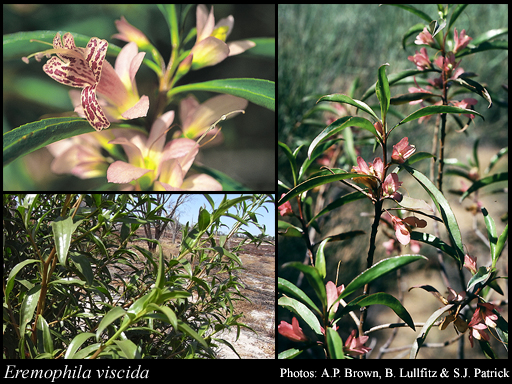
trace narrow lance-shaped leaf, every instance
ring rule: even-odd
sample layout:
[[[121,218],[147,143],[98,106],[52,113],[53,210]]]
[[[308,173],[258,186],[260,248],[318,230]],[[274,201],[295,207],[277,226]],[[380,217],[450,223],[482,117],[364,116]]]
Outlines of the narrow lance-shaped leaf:
[[[319,335],[322,335],[321,327],[320,323],[315,315],[305,305],[298,301],[292,298],[288,297],[281,297],[278,301],[278,305],[286,308],[295,313],[304,321],[305,321],[314,332]]]
[[[390,92],[388,79],[385,72],[385,67],[390,65],[387,63],[379,67],[378,74],[378,79],[376,87],[376,95],[379,100],[381,108],[381,114],[383,123],[386,119],[387,112],[389,108],[390,102]]]
[[[330,94],[332,95],[327,95],[320,98],[317,102],[326,101],[344,103],[352,105],[360,109],[365,112],[369,113],[373,117],[374,117],[376,121],[380,121],[378,117],[372,109],[365,103],[359,100],[352,99],[352,98],[346,95],[340,94]]]
[[[410,355],[410,359],[414,359],[417,355],[427,336],[431,328],[438,319],[448,310],[453,307],[454,304],[449,304],[436,311],[428,318],[426,322],[415,341],[411,350]]]
[[[72,235],[76,230],[83,220],[80,220],[73,224],[73,217],[70,216],[66,218],[59,217],[51,223],[53,232],[53,236],[55,244],[58,257],[60,264],[65,265],[67,258],[69,249],[71,242]]]
[[[404,164],[402,165],[420,184],[427,192],[434,202],[438,210],[441,214],[443,221],[453,242],[453,247],[457,253],[459,266],[462,269],[464,258],[464,252],[460,230],[454,214],[448,202],[444,196],[424,174]]]
[[[382,260],[375,264],[370,268],[364,271],[351,281],[333,304],[359,289],[378,278],[388,273],[412,262],[423,259],[427,261],[426,257],[419,255],[403,255]]]
[[[340,132],[346,128],[352,126],[356,126],[364,129],[369,131],[377,137],[379,137],[372,123],[368,120],[364,118],[360,117],[349,116],[345,116],[335,121],[324,129],[312,142],[309,147],[308,152],[308,158],[311,158],[312,153],[319,144],[330,137]]]
[[[475,191],[479,189],[495,183],[504,181],[508,181],[508,172],[502,172],[485,177],[473,183],[470,188],[469,188],[461,195],[460,202],[462,202],[470,194]]]
[[[402,320],[414,330],[415,328],[413,320],[407,310],[403,306],[398,299],[389,294],[382,292],[365,296],[361,296],[349,302],[347,306],[342,309],[341,314],[338,310],[339,316],[341,316],[348,313],[356,309],[372,305],[384,305],[388,307],[394,311]]]
[[[324,184],[346,179],[357,177],[362,175],[355,173],[347,173],[340,169],[332,169],[333,174],[329,171],[322,171],[314,175],[310,178],[304,182],[291,189],[288,193],[279,200],[278,204],[281,205],[302,193],[309,190]],[[375,176],[365,175],[365,177],[373,177]]]
[[[428,106],[420,109],[414,112],[401,121],[393,127],[393,129],[398,126],[416,119],[418,119],[421,117],[436,114],[449,113],[460,114],[464,113],[465,114],[474,114],[480,116],[483,120],[483,116],[480,113],[470,109],[466,109],[452,106],[438,105],[440,106],[435,105],[431,106]]]
[[[343,343],[341,338],[336,330],[328,326],[327,331],[327,345],[330,357],[336,359],[344,359],[343,347]]]

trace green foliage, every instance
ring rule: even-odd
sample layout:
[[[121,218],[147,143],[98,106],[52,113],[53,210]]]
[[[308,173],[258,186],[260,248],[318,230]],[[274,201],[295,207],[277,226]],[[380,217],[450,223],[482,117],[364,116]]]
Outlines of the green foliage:
[[[156,255],[134,244],[139,225],[156,220],[152,210],[141,212],[136,207],[151,207],[151,195],[124,195],[120,198],[113,194],[75,195],[24,195],[4,194],[4,269],[7,279],[4,301],[4,358],[215,358],[219,340],[214,335],[226,329],[248,327],[239,321],[242,314],[234,312],[234,302],[246,299],[240,291],[241,283],[237,274],[244,268],[238,254],[244,243],[258,243],[259,239],[247,239],[229,251],[224,248],[227,236],[219,243],[214,235],[221,226],[220,218],[226,214],[227,207],[237,207],[239,220],[234,223],[230,237],[239,232],[240,224],[257,223],[254,211],[271,198],[265,195],[245,196],[241,199],[225,199],[220,206],[198,212],[199,223],[183,230],[183,238],[192,240],[174,258],[165,258],[160,243]],[[117,274],[120,266],[128,266],[132,271],[127,277]],[[129,230],[127,234],[115,229],[121,225]]]

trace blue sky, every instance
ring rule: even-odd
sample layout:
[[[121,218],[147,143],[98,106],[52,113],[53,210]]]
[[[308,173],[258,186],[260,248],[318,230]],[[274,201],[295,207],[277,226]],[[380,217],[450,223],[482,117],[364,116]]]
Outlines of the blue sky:
[[[184,225],[187,221],[196,223],[198,218],[199,208],[205,206],[210,213],[212,210],[210,204],[202,194],[197,194],[191,196],[186,204],[180,205],[179,212],[180,222]],[[258,220],[259,223],[266,226],[266,234],[275,237],[275,205],[271,203],[265,203],[265,204],[256,211]],[[253,225],[248,226],[242,226],[243,229],[254,235],[258,235],[261,233],[259,229]],[[210,196],[214,201],[217,208],[224,197],[224,194],[210,194]],[[220,221],[231,228],[236,220],[223,216]],[[243,194],[227,194],[227,198],[232,199],[241,196]],[[236,208],[231,208],[227,211],[231,213],[236,213]],[[178,196],[173,196],[170,201],[174,202]],[[268,212],[263,207],[263,206],[267,206]],[[227,233],[227,228],[222,230]]]

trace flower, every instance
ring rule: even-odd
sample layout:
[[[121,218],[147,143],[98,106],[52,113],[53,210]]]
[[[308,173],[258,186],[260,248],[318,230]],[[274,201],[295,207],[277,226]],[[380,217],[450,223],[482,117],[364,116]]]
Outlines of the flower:
[[[453,52],[448,52],[445,58],[441,56],[434,60],[434,64],[436,64],[439,68],[445,72],[446,72],[448,77],[451,76],[453,70],[456,69],[460,62],[455,62],[455,56]]]
[[[469,43],[472,39],[471,37],[465,35],[465,30],[463,29],[460,34],[460,36],[458,35],[457,30],[458,29],[454,28],[454,33],[455,47],[453,51],[455,53],[465,48]]]
[[[217,64],[222,61],[227,57],[239,54],[250,48],[255,46],[254,42],[247,40],[243,40],[232,42],[226,44],[226,39],[230,34],[234,24],[234,19],[231,15],[226,18],[222,19],[216,24],[214,18],[213,5],[209,14],[206,5],[201,4],[197,6],[196,15],[196,21],[197,37],[196,42],[189,54],[193,56],[192,63],[192,69],[196,70],[200,68]]]
[[[201,105],[194,96],[189,96],[182,100],[180,104],[180,117],[182,124],[182,137],[193,139],[202,135],[220,116],[225,115],[229,112],[235,110],[242,110],[247,107],[248,101],[242,98],[229,95],[220,95],[209,99]],[[218,132],[218,129],[213,129],[207,134],[214,134]],[[227,115],[230,118],[238,114]],[[179,132],[173,136],[180,137]]]
[[[145,34],[141,31],[132,25],[127,22],[124,16],[121,16],[121,20],[116,20],[115,23],[119,33],[112,36],[112,38],[116,38],[123,41],[128,42],[135,42],[139,48],[144,49],[152,47],[152,46]]]
[[[370,351],[372,348],[364,347],[364,343],[368,340],[369,336],[361,336],[357,338],[355,337],[356,333],[356,330],[353,330],[349,336],[346,341],[343,349],[345,353],[357,355],[362,355]]]
[[[432,46],[436,43],[435,42],[431,34],[428,30],[426,26],[421,33],[416,37],[415,44],[420,45],[427,45]]]
[[[390,173],[386,178],[383,184],[382,185],[383,197],[390,197],[394,199],[394,200],[401,201],[402,199],[402,195],[396,190],[404,183],[400,182],[399,183],[398,175],[395,173]]]
[[[358,166],[354,166],[352,169],[352,172],[371,176],[375,176],[373,177],[359,177],[354,177],[354,181],[359,182],[369,187],[371,191],[375,191],[378,186],[378,182],[374,177],[376,177],[381,181],[383,176],[384,170],[384,165],[380,157],[374,158],[373,164],[367,163],[361,158],[363,157],[358,156],[357,159]]]
[[[294,316],[292,319],[292,325],[282,320],[278,328],[278,332],[283,336],[293,341],[299,342],[303,341],[307,341],[308,339],[304,334],[297,320]]]
[[[293,215],[293,211],[291,205],[289,201],[287,201],[287,202],[279,206],[278,208],[281,216],[289,216]],[[281,197],[285,196],[284,192]]]
[[[117,137],[130,137],[135,135],[135,131],[131,130],[114,128],[107,131],[95,132],[88,133],[61,140],[48,145],[47,148],[54,157],[55,157],[51,164],[51,171],[57,174],[65,174],[69,173],[82,179],[85,179],[105,176],[108,167],[113,160],[109,155],[115,151],[115,145],[107,143]]]
[[[470,254],[465,254],[464,263],[464,265],[463,266],[467,268],[473,275],[476,274],[477,270],[476,265],[477,257],[475,256],[474,258],[469,255]]]
[[[145,54],[132,55],[133,49],[125,47],[120,53],[116,62],[116,71],[105,59],[109,42],[95,37],[91,38],[85,48],[76,47],[73,36],[69,33],[64,34],[62,38],[58,32],[53,39],[53,49],[33,54],[38,62],[44,55],[50,59],[43,67],[44,72],[54,80],[68,86],[82,88],[80,98],[75,97],[76,111],[79,115],[86,118],[92,127],[98,131],[110,127],[110,122],[104,110],[106,107],[109,112],[120,111],[111,116],[115,119],[119,118],[130,119],[146,116],[149,105],[149,100],[146,95],[139,99],[136,88],[134,78]],[[96,92],[105,96],[105,100],[100,103],[97,98]],[[24,56],[23,61],[28,63],[28,58]],[[49,57],[55,53],[57,57]]]
[[[478,303],[477,308],[474,313],[472,318],[468,326],[470,329],[469,338],[472,348],[473,346],[473,338],[479,340],[483,339],[489,342],[490,338],[489,336],[485,331],[489,327],[496,328],[496,320],[498,320],[498,316],[493,312],[497,307],[490,303]]]
[[[153,189],[158,191],[187,190],[222,190],[222,186],[213,178],[204,174],[195,175],[184,179],[198,152],[199,146],[195,141],[185,138],[176,139],[165,144],[165,134],[174,118],[174,111],[168,111],[158,118],[153,124],[148,139],[140,133],[130,138],[122,137],[114,139],[108,143],[122,145],[128,158],[128,162],[116,161],[110,165],[107,171],[107,178],[109,182],[123,184],[131,183],[130,189],[141,190]]]
[[[472,98],[466,98],[461,101],[450,101],[453,105],[459,108],[469,109],[469,107],[470,107],[477,104],[478,101],[476,99]],[[463,115],[469,118],[474,119],[475,116],[472,114],[465,114]]]
[[[339,301],[333,305],[333,304],[338,298],[345,288],[343,284],[338,287],[334,286],[336,285],[331,281],[328,281],[326,285],[327,304],[327,308],[331,308],[330,312],[334,314],[337,310],[340,302]],[[332,304],[332,309],[331,307]]]
[[[423,70],[431,68],[431,62],[429,58],[427,53],[426,48],[421,48],[419,53],[415,50],[416,54],[414,56],[410,56],[409,55],[408,60],[412,61],[417,67],[418,70]]]
[[[397,163],[402,164],[414,153],[416,149],[414,145],[409,145],[408,138],[409,137],[405,137],[399,141],[396,145],[393,145],[392,160]]]
[[[395,234],[398,241],[403,245],[409,244],[410,240],[410,232],[408,226],[415,227],[424,228],[427,224],[426,220],[419,219],[413,216],[402,219],[396,216],[390,214],[393,224],[395,230]]]
[[[108,119],[113,122],[121,120],[128,120],[146,116],[149,108],[149,98],[146,96],[139,97],[135,80],[135,75],[139,68],[145,56],[145,52],[139,52],[135,43],[131,42],[122,48],[115,62],[115,70],[106,60],[102,73],[102,77],[97,89],[99,96],[99,103],[102,107]],[[82,105],[77,100],[77,95],[76,91],[70,91],[70,96],[75,107],[75,111],[79,116],[83,116],[84,112]]]

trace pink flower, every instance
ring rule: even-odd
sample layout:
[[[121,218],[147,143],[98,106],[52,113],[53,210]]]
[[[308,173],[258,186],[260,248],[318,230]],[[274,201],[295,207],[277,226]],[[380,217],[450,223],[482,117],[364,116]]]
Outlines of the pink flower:
[[[461,101],[450,101],[453,105],[460,108],[469,109],[468,107],[472,107],[472,106],[477,104],[478,101],[476,99],[472,98],[466,98]],[[474,119],[475,116],[472,114],[465,114],[463,115],[469,118]]]
[[[469,338],[472,348],[473,346],[473,338],[479,340],[483,339],[489,342],[490,337],[485,331],[488,326],[496,327],[495,319],[496,321],[499,317],[491,311],[497,307],[489,303],[479,303],[471,320],[468,325],[470,329]]]
[[[91,38],[85,48],[76,47],[71,33],[67,33],[61,38],[58,32],[53,41],[53,49],[33,54],[39,62],[42,56],[50,57],[51,53],[58,56],[52,58],[42,67],[45,73],[58,82],[73,87],[82,88],[80,97],[75,97],[75,111],[81,116],[86,118],[92,127],[98,131],[110,127],[110,122],[106,112],[114,119],[131,119],[146,116],[150,101],[146,95],[139,99],[135,84],[135,74],[140,66],[145,53],[137,54],[136,46],[123,48],[116,61],[116,71],[105,59],[108,45],[107,41],[95,37]],[[96,93],[103,95],[106,98],[99,103]],[[23,61],[28,62],[28,58],[23,58]]]
[[[398,241],[403,245],[409,244],[410,240],[410,232],[408,226],[415,227],[424,228],[427,224],[426,220],[419,219],[413,216],[402,219],[396,216],[390,214],[393,224],[395,230],[395,234]]]
[[[374,126],[377,132],[379,133],[380,137],[383,137],[384,133],[383,131],[383,127],[381,123],[379,121],[375,123]]]
[[[393,146],[392,159],[395,162],[400,164],[405,162],[415,151],[416,149],[414,145],[409,145],[408,137],[404,137],[400,142]]]
[[[345,353],[349,354],[358,355],[362,355],[370,351],[372,348],[365,347],[364,344],[368,339],[368,336],[361,336],[357,338],[355,337],[356,333],[356,330],[353,330],[349,336],[346,341],[343,349]]]
[[[459,62],[455,62],[455,56],[453,52],[450,52],[446,54],[446,58],[441,56],[434,60],[434,64],[436,64],[441,70],[445,71],[448,75],[448,77],[451,76],[453,70],[459,65],[460,61]]]
[[[384,197],[390,197],[401,202],[402,196],[397,190],[402,184],[402,182],[399,182],[398,175],[395,173],[390,173],[386,178],[382,186],[383,196]]]
[[[473,275],[476,274],[477,270],[476,265],[477,257],[475,256],[474,258],[467,254],[465,254],[464,263],[464,267],[466,267]]]
[[[300,342],[307,341],[308,339],[304,334],[297,320],[294,316],[292,319],[292,325],[282,320],[278,328],[278,332],[283,336],[293,341]]]
[[[148,137],[138,134],[129,139],[125,137],[116,138],[108,143],[122,145],[129,162],[116,161],[109,166],[107,173],[107,178],[109,182],[121,184],[131,184],[128,188],[136,190],[146,190],[151,189],[159,191],[192,190],[222,190],[222,186],[213,178],[205,174],[200,174],[185,178],[199,150],[199,146],[194,140],[183,138],[172,140],[165,145],[165,135],[174,118],[174,110],[165,113],[154,122]]]
[[[278,208],[281,216],[289,216],[293,215],[293,211],[291,205],[289,201],[287,201],[287,202],[279,206]],[[285,194],[283,193],[281,197],[282,198]]]
[[[332,304],[336,301],[345,288],[343,284],[338,287],[336,287],[334,283],[332,281],[328,281],[326,285],[327,303],[327,308],[330,308]],[[332,306],[331,311],[333,314],[337,311],[339,304],[339,300],[337,303]]]
[[[132,25],[128,23],[124,16],[121,16],[121,20],[115,20],[116,27],[119,33],[112,36],[112,38],[116,38],[123,41],[128,42],[135,42],[139,48],[144,49],[152,47],[152,46],[145,34],[141,31]]]
[[[415,50],[416,54],[414,56],[410,56],[409,55],[408,60],[412,61],[417,67],[418,70],[423,70],[431,68],[431,62],[428,56],[426,48],[421,48],[419,53]]]
[[[465,48],[469,43],[472,39],[471,37],[467,36],[466,36],[464,28],[461,32],[459,37],[457,33],[457,31],[455,27],[454,29],[454,33],[455,47],[453,51],[455,53]]]
[[[180,104],[180,117],[182,124],[182,129],[181,136],[179,132],[174,135],[174,137],[184,137],[192,139],[196,138],[202,135],[220,116],[225,115],[234,110],[242,110],[246,108],[248,104],[247,100],[237,97],[229,95],[220,95],[209,99],[201,104],[193,96],[189,96],[182,100]],[[208,132],[208,136],[218,133],[218,127]],[[238,114],[232,114],[227,116],[230,118]]]
[[[384,170],[384,165],[380,157],[374,158],[373,164],[369,163],[368,164],[361,158],[363,157],[358,156],[357,159],[358,166],[353,166],[352,171],[360,174],[374,176],[381,180],[383,176]],[[378,182],[376,179],[368,177],[355,177],[353,181],[359,182],[369,187],[372,192],[374,192],[378,186]]]
[[[420,45],[426,45],[433,46],[435,43],[433,38],[431,34],[428,30],[426,26],[421,33],[416,37],[415,44]]]
[[[214,65],[222,61],[227,57],[239,54],[250,48],[255,46],[254,42],[247,40],[243,40],[227,43],[225,42],[233,27],[234,23],[234,19],[231,15],[226,18],[220,20],[215,24],[213,5],[209,13],[207,7],[201,4],[197,6],[196,17],[196,24],[197,36],[196,43],[189,53],[193,57],[191,66],[193,71],[203,67]]]

